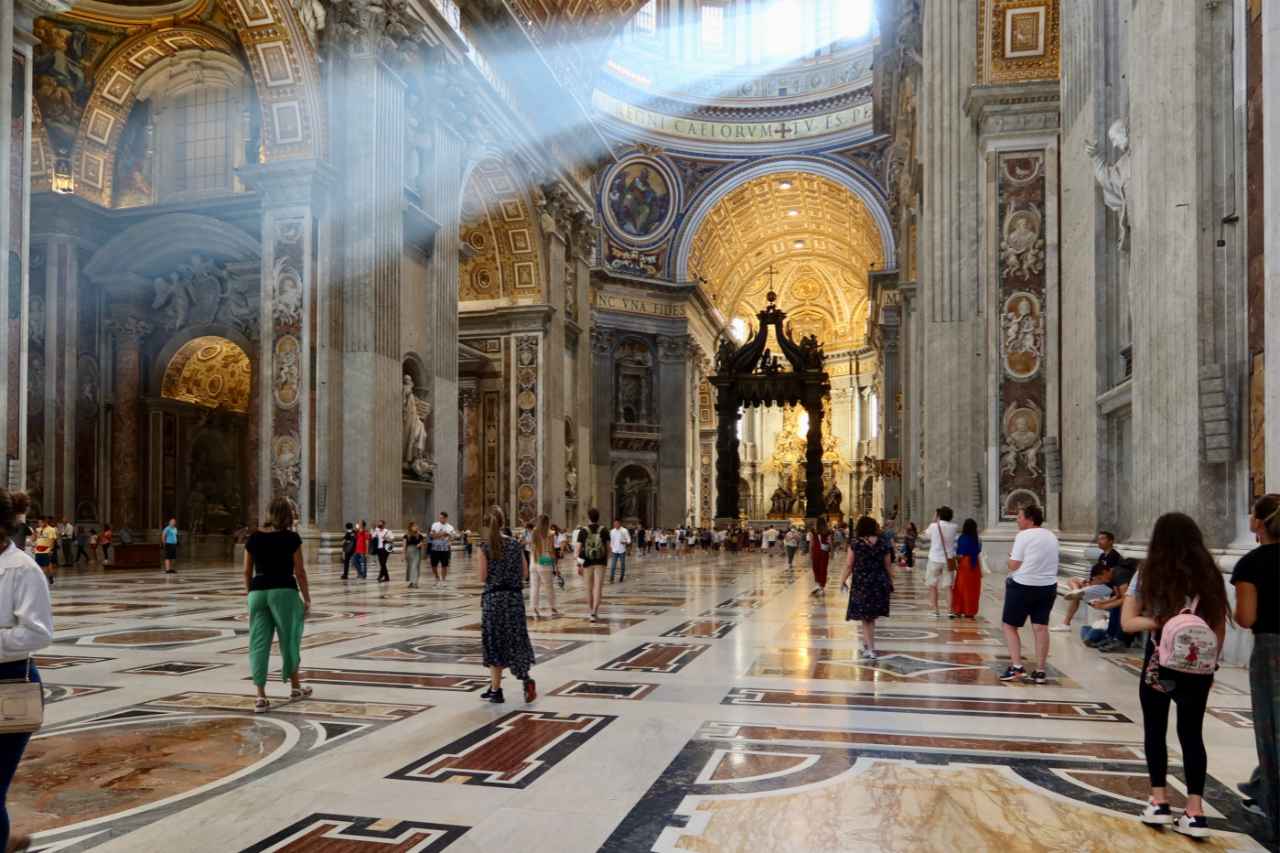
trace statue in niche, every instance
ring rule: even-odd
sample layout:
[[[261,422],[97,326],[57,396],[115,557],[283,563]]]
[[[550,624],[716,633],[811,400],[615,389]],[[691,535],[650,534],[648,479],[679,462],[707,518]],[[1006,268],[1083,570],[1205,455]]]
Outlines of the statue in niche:
[[[566,479],[565,494],[566,498],[573,499],[577,498],[578,474],[575,460],[571,455],[566,464]]]
[[[627,477],[624,481],[619,491],[620,497],[619,506],[621,515],[624,519],[638,517],[641,496],[646,487],[645,480]]]
[[[780,478],[779,483],[771,497],[771,504],[770,517],[784,518],[788,516],[796,501],[795,494],[789,489],[789,484]]]
[[[418,479],[426,479],[430,471],[430,463],[428,459],[426,422],[430,415],[431,409],[430,403],[418,397],[412,376],[404,373],[402,388],[403,444],[402,460],[405,471]]]
[[[840,515],[842,512],[841,506],[843,498],[843,494],[838,485],[833,478],[831,485],[824,497],[825,508],[828,514],[835,515]]]
[[[1117,156],[1115,163],[1109,167],[1095,140],[1085,141],[1085,149],[1093,165],[1096,181],[1102,189],[1107,208],[1117,212],[1119,219],[1118,248],[1123,252],[1128,246],[1129,219],[1128,214],[1129,201],[1127,192],[1131,182],[1132,167],[1126,124],[1121,120],[1115,120],[1108,130],[1108,138]]]

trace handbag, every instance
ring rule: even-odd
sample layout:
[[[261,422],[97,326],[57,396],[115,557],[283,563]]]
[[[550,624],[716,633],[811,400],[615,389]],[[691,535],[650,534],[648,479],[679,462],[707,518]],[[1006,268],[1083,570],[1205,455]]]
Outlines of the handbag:
[[[942,526],[943,523],[940,519],[937,523],[938,534],[942,542],[945,560],[948,570],[952,572],[958,571],[958,558],[954,556],[946,556],[947,545]]]
[[[0,681],[0,734],[32,733],[40,729],[43,723],[44,706],[42,684],[31,680],[31,659],[29,655],[27,662],[27,670],[24,678]]]

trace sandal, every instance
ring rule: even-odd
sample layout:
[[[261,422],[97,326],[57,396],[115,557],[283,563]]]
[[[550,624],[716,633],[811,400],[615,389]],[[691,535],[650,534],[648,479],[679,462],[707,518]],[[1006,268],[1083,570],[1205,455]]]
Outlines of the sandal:
[[[297,688],[292,688],[290,695],[291,700],[295,700],[309,698],[313,695],[313,689],[308,686],[302,686]]]
[[[254,713],[261,713],[266,711],[270,708],[270,703],[268,699],[262,697],[255,699],[254,708]]]

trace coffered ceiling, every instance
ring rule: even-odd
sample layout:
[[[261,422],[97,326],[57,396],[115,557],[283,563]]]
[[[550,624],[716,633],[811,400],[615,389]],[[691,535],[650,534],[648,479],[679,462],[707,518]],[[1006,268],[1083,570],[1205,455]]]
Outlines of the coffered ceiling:
[[[865,340],[869,269],[884,267],[878,228],[861,199],[831,180],[811,174],[794,172],[760,177],[732,191],[710,211],[694,237],[689,262],[690,274],[704,279],[711,299],[728,320],[739,316],[752,324],[771,286],[779,293],[779,304],[789,313],[797,334],[817,334],[828,351],[861,345]]]

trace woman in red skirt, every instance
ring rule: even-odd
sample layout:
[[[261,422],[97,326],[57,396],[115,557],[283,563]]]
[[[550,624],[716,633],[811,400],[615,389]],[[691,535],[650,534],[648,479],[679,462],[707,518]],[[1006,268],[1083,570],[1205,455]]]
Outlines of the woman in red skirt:
[[[822,596],[827,581],[828,567],[831,554],[833,538],[825,517],[820,516],[817,520],[816,527],[809,535],[811,554],[811,563],[814,579],[814,585],[811,591],[811,595]]]
[[[957,571],[952,590],[950,618],[973,618],[977,615],[981,590],[982,576],[980,557],[982,548],[975,519],[970,518],[965,520],[961,533],[956,541]]]

